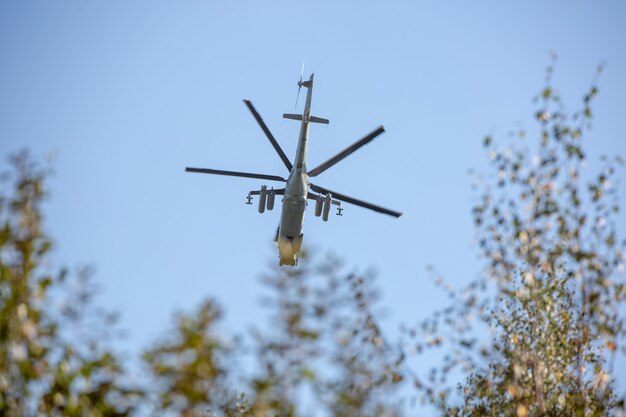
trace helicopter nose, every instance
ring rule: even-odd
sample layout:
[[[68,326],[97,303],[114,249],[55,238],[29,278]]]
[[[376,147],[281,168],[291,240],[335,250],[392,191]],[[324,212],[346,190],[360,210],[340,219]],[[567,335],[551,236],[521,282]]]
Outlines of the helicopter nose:
[[[295,258],[294,249],[289,239],[283,237],[279,237],[277,244],[280,258],[280,265],[295,265]]]

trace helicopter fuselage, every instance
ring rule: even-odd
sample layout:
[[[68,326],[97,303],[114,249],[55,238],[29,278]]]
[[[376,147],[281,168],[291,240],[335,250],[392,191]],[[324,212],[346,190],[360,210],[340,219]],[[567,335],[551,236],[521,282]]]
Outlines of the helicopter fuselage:
[[[279,251],[280,264],[295,265],[301,246],[303,237],[302,233],[309,189],[306,162],[310,116],[313,81],[313,74],[310,79],[302,84],[307,88],[305,107],[303,112],[299,137],[294,163],[287,180],[283,199],[280,224],[276,240]]]
[[[286,155],[255,108],[249,100],[243,100],[289,172],[288,178],[276,175],[204,168],[186,167],[184,171],[189,172],[277,181],[285,183],[285,188],[275,189],[262,185],[260,190],[249,191],[245,204],[252,204],[252,196],[259,196],[258,212],[262,213],[266,210],[273,210],[276,195],[283,196],[280,222],[276,234],[275,241],[278,247],[280,265],[296,265],[303,240],[303,224],[308,200],[315,200],[315,208],[314,215],[328,221],[331,205],[337,206],[337,215],[342,215],[341,201],[398,218],[403,214],[308,182],[310,177],[316,177],[380,135],[386,130],[380,126],[340,152],[311,170],[306,168],[309,127],[311,123],[329,124],[329,120],[311,115],[311,105],[314,74],[307,80],[298,82],[299,89],[304,86],[307,90],[303,114],[283,114],[283,118],[300,121],[301,125],[295,158],[292,162]]]

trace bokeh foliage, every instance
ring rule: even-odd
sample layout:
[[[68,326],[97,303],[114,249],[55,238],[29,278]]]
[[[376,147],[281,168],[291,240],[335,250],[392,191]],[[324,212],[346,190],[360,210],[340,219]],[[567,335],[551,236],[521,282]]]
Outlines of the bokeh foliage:
[[[142,391],[125,386],[121,381],[124,371],[117,356],[102,341],[113,317],[91,308],[94,289],[89,280],[89,271],[84,269],[72,275],[65,269],[55,270],[51,267],[48,255],[52,246],[42,227],[42,205],[47,195],[44,181],[50,172],[36,165],[27,152],[22,152],[10,158],[13,169],[2,176],[2,189],[0,199],[0,415],[12,417],[33,416],[127,416],[132,414]]]
[[[197,311],[186,314],[178,313],[175,319],[175,326],[169,339],[159,342],[145,352],[143,358],[154,378],[155,383],[153,387],[158,395],[154,407],[155,415],[171,414],[190,417],[206,415],[207,409],[217,403],[216,399],[225,397],[228,393],[224,390],[227,368],[225,364],[229,351],[222,336],[215,331],[222,314],[215,301],[207,300],[200,305]]]
[[[522,128],[512,133],[510,146],[497,145],[491,136],[485,137],[484,143],[492,170],[488,175],[477,175],[478,200],[472,211],[477,231],[477,245],[485,266],[479,278],[460,290],[445,286],[452,300],[451,305],[407,331],[412,350],[436,348],[446,352],[441,366],[433,368],[427,378],[419,380],[418,387],[423,400],[437,406],[442,413],[451,415],[526,416],[566,415],[587,416],[615,415],[624,409],[624,400],[614,390],[613,365],[617,349],[624,341],[624,242],[617,241],[616,218],[620,211],[614,167],[622,164],[620,159],[603,158],[601,171],[593,175],[583,171],[586,164],[583,142],[591,127],[593,102],[598,93],[597,76],[584,96],[581,109],[573,114],[568,113],[557,89],[552,85],[553,64],[547,70],[546,83],[535,99],[538,144],[525,145],[527,133]],[[423,343],[419,337],[425,337],[438,343]],[[452,382],[459,379],[460,374],[463,382],[455,387]]]
[[[397,416],[401,412],[389,396],[403,377],[397,372],[396,353],[386,345],[373,309],[376,295],[369,282],[372,277],[341,273],[338,261],[332,258],[313,264],[304,251],[297,269],[276,268],[263,277],[269,292],[263,301],[270,311],[267,325],[258,324],[249,337],[230,338],[214,330],[220,326],[220,310],[213,299],[201,303],[199,311],[176,316],[174,328],[165,341],[148,350],[144,357],[158,383],[158,399],[153,408],[155,416],[167,411],[172,415],[191,416],[215,415],[224,416],[303,416],[312,415],[357,416]]]

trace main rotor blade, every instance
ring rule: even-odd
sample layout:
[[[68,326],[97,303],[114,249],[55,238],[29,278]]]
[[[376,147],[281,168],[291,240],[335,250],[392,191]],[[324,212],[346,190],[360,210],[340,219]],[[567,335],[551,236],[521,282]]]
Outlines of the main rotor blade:
[[[347,148],[325,162],[308,172],[308,177],[315,177],[340,161],[361,147],[368,143],[381,134],[385,131],[382,125],[364,137]]]
[[[196,168],[186,167],[185,171],[188,172],[201,173],[221,175],[230,176],[251,178],[258,179],[263,179],[275,181],[279,181],[286,182],[286,179],[279,176],[262,174],[250,173],[234,171],[217,170],[213,169]]]
[[[311,183],[308,184],[312,190],[321,194],[326,194],[330,193],[333,199],[335,199],[360,206],[374,211],[389,215],[398,218],[404,213],[399,212],[379,206],[354,198],[347,196],[325,188],[317,186]]]
[[[268,128],[263,120],[252,104],[249,100],[243,100],[246,105],[258,123],[276,151],[286,167],[290,172],[293,166]]]

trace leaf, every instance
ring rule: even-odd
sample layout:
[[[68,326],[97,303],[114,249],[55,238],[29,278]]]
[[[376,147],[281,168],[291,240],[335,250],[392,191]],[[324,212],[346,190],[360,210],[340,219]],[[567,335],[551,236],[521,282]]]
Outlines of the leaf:
[[[51,285],[53,281],[51,277],[45,277],[39,281],[39,288],[41,292],[45,292],[46,289]]]
[[[536,118],[540,121],[544,123],[547,123],[549,119],[549,115],[548,112],[544,111],[538,111],[536,114]]]
[[[300,369],[300,376],[304,379],[313,381],[316,379],[316,375],[314,371],[310,368],[306,367]]]

